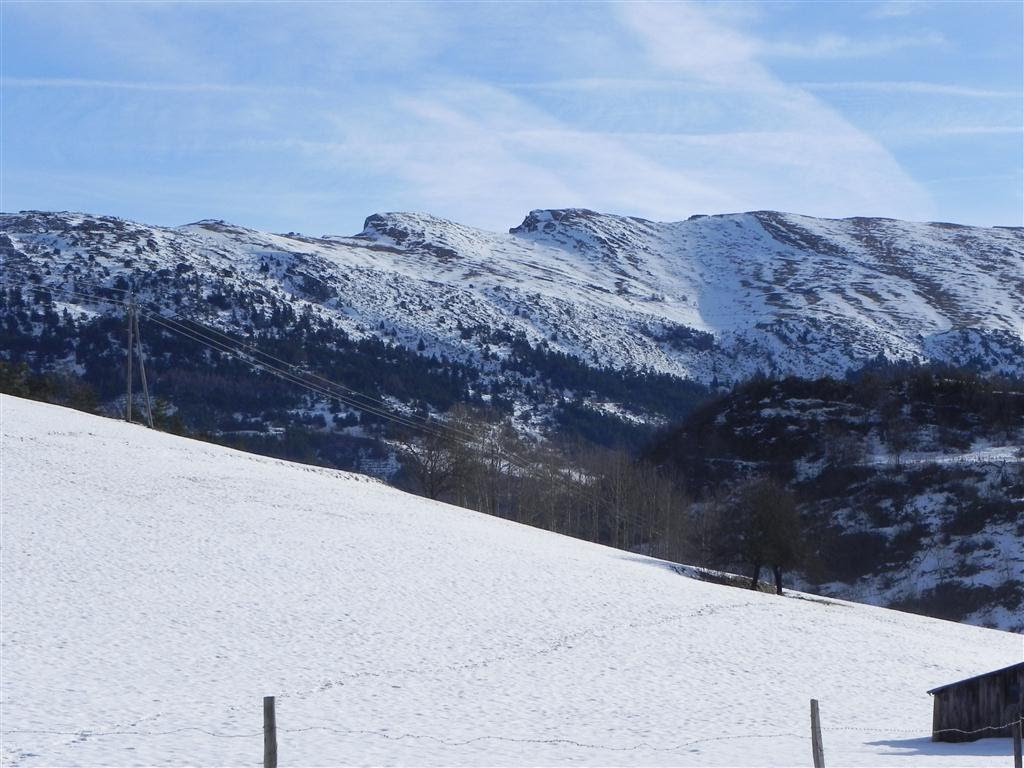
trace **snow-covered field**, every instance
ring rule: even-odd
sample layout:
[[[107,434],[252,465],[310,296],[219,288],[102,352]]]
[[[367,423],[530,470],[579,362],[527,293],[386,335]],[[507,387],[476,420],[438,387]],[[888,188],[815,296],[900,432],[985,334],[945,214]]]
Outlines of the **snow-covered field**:
[[[685,579],[662,562],[570,539],[406,495],[361,477],[249,455],[47,405],[2,396],[2,753],[4,765],[260,765],[262,696],[277,695],[280,765],[809,765],[809,698],[820,699],[828,766],[982,766],[1009,761],[1008,738],[945,746],[930,743],[931,687],[1022,660],[1024,647],[1017,635],[834,601],[757,593]]]

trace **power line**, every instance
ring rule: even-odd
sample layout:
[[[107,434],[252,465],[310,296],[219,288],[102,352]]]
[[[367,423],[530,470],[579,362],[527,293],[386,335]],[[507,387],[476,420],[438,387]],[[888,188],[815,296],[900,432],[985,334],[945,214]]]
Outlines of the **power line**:
[[[150,311],[144,313],[147,318],[169,330],[243,362],[253,368],[276,376],[325,397],[336,399],[352,407],[372,414],[396,424],[441,438],[447,438],[471,447],[480,440],[479,436],[444,424],[421,421],[389,411],[382,401],[309,372],[293,373],[298,367],[256,348],[254,344],[244,345],[241,351],[235,346],[238,342],[227,334],[203,325],[168,309],[172,317]],[[524,473],[537,479],[533,462],[503,448],[491,451],[492,455]],[[603,500],[587,486],[571,483],[559,474],[543,478],[557,483],[577,497],[600,505]],[[56,290],[80,299],[128,307],[132,300],[122,301],[57,286]],[[639,513],[620,515],[619,519],[634,524],[642,523]],[[33,289],[51,290],[55,289],[28,283],[21,283]],[[256,355],[278,362],[281,366],[259,360]],[[132,296],[128,290],[116,289]],[[360,401],[357,397],[367,400],[369,404]],[[317,381],[308,381],[309,376]],[[340,393],[332,388],[342,389]]]
[[[258,370],[271,374],[325,397],[338,400],[359,410],[370,413],[397,424],[438,436],[444,436],[444,429],[439,425],[435,425],[389,411],[375,405],[363,403],[346,393],[340,393],[331,388],[336,384],[320,377],[316,377],[327,384],[320,384],[307,380],[305,372],[294,373],[295,366],[291,366],[291,370],[257,359],[250,351],[239,349],[214,338],[200,330],[195,329],[173,319],[147,312],[146,317],[166,329],[191,339],[214,350],[230,356],[243,362]]]
[[[99,296],[63,286],[56,286],[42,285],[29,281],[12,280],[6,273],[3,277],[3,282],[21,288],[26,288],[34,291],[59,292],[73,298],[94,303],[109,304],[119,306],[128,306],[128,300]]]
[[[382,400],[358,391],[308,371],[302,371],[303,375],[325,386],[338,389],[356,398],[360,398],[368,402],[369,406],[361,405],[357,407],[371,407],[387,409],[389,405]],[[224,333],[214,328],[202,325],[190,318],[184,318],[178,313],[170,311],[171,315],[177,320],[187,322],[199,327],[198,333],[208,338],[215,336],[222,338],[228,343],[236,343],[235,339]],[[242,342],[247,351],[252,354],[256,354],[281,366],[285,366],[291,369],[298,367],[273,355],[257,348],[253,344]],[[451,434],[460,434],[468,438],[475,438],[473,434],[453,428],[449,425],[437,425],[442,427]]]
[[[228,335],[170,310],[171,317],[147,310],[144,314],[150,320],[175,333],[182,335],[210,348],[244,362],[252,367],[303,387],[315,394],[338,400],[352,407],[405,427],[438,437],[448,437],[464,444],[471,444],[479,439],[477,435],[445,425],[396,414],[383,401],[304,370],[299,374],[294,373],[296,366],[258,349],[253,344],[245,345],[241,350],[231,345],[239,343]],[[129,307],[130,301],[122,301],[70,289],[64,286],[42,286],[24,281],[24,286],[37,290],[58,291],[78,299]],[[528,461],[501,449],[498,456],[521,471],[530,471]],[[256,355],[275,361],[278,365],[258,359]],[[126,293],[130,291],[113,288]]]
[[[248,362],[258,362],[265,366],[260,369],[274,374],[291,376],[291,380],[319,393],[340,400],[348,405],[414,429],[418,429],[437,436],[450,435],[462,442],[478,440],[478,436],[447,424],[433,423],[402,415],[396,416],[391,405],[380,399],[358,391],[309,371],[302,371],[298,366],[257,348],[253,343],[241,342],[220,330],[204,325],[193,319],[167,308],[161,308],[157,311],[146,311],[146,316],[172,331],[180,333],[191,333],[193,340],[209,345],[219,345],[217,350]],[[125,301],[97,296],[59,286],[58,290],[82,299],[127,305],[131,302],[131,298]],[[509,463],[526,470],[525,460],[505,451],[505,455],[515,460]],[[91,283],[98,288],[119,291],[132,297],[133,291]],[[31,283],[21,283],[31,288],[43,290],[53,290],[48,286],[41,286]],[[240,354],[233,344],[241,344],[243,352]],[[166,322],[175,323],[179,328],[169,327]],[[266,359],[262,361],[252,359],[257,355]],[[300,370],[302,378],[292,372]]]
[[[448,425],[396,413],[391,406],[381,400],[300,368],[258,348],[252,343],[241,342],[221,331],[204,325],[173,310],[158,307],[141,312],[146,318],[166,329],[240,361],[255,369],[285,380],[323,397],[337,400],[349,406],[403,427],[431,436],[450,440],[472,448],[479,447],[480,436]],[[571,494],[600,507],[604,501],[590,486],[569,482],[560,473],[539,477],[533,462],[503,448],[493,446],[484,450],[530,477],[557,483]],[[134,303],[134,294],[130,290],[92,284],[99,288],[117,291],[128,295],[126,300],[100,296],[62,286],[45,286],[26,281],[10,280],[6,274],[3,280],[37,290],[56,291],[80,300],[130,308]],[[644,521],[638,512],[632,510],[616,516],[618,520],[634,525],[642,525]]]
[[[321,377],[305,372],[298,374],[293,372],[297,367],[256,348],[251,344],[243,346],[241,350],[233,345],[239,343],[226,334],[207,327],[190,318],[186,318],[175,312],[169,317],[150,310],[141,313],[148,319],[175,333],[185,336],[201,344],[246,363],[259,370],[278,376],[323,396],[339,400],[353,407],[406,427],[441,436],[445,432],[457,435],[459,431],[395,413],[382,401]],[[61,286],[42,286],[27,282],[20,284],[31,289],[62,293],[75,299],[128,307],[132,301],[100,296]],[[278,362],[285,368],[257,359],[256,354]],[[324,383],[318,384],[305,378],[310,376]],[[462,438],[471,438],[475,436],[462,432]],[[18,282],[10,280],[5,275],[5,282]],[[214,334],[222,337],[225,341],[215,338]],[[126,293],[130,292],[114,288]]]
[[[168,308],[145,312],[148,318],[161,324],[169,330],[186,335],[200,343],[218,345],[218,350],[249,363],[258,362],[262,364],[261,370],[277,375],[288,376],[290,380],[317,393],[340,400],[346,404],[407,427],[440,437],[449,436],[464,444],[477,441],[479,436],[448,424],[430,422],[403,415],[396,416],[390,405],[384,401],[308,371],[301,370],[298,366],[257,348],[253,343],[241,342],[222,331],[202,324]],[[130,303],[133,291],[92,283],[95,287],[127,293],[130,299],[123,301],[97,296],[59,286],[59,290],[83,299],[126,305]],[[499,455],[521,471],[528,471],[531,461],[502,448]],[[22,284],[37,289],[52,289],[30,283]],[[169,327],[160,320],[177,324],[178,328]],[[243,352],[239,354],[234,344],[241,344]],[[296,369],[300,369],[301,377],[293,373]],[[255,359],[256,355],[266,359],[261,361]],[[346,395],[338,394],[335,389],[339,390]]]
[[[163,320],[177,321],[180,326],[211,343],[227,345],[241,344],[245,354],[265,358],[264,363],[268,366],[265,371],[283,366],[291,371],[299,367],[258,348],[252,343],[241,341],[215,328],[209,327],[168,308],[161,307],[157,310],[151,310],[146,313],[150,319],[155,319],[157,312]],[[305,378],[301,383],[305,386],[312,385],[311,379],[330,389],[330,396],[339,399],[344,399],[332,390],[336,389],[345,393],[353,399],[342,401],[354,407],[385,418],[394,415],[393,407],[384,401],[308,371],[300,371]],[[412,417],[399,416],[401,425],[438,434],[442,432],[468,440],[475,440],[477,436],[446,424],[431,424],[425,420],[421,423]],[[73,295],[77,298],[123,304],[127,304],[133,295],[133,291],[73,278],[77,282],[89,284],[101,289],[118,291],[129,296],[127,301],[113,300],[60,286],[56,289]],[[49,286],[41,286],[30,282],[22,284],[35,289],[52,290]],[[229,354],[238,351],[233,348],[218,350]],[[270,360],[275,366],[265,362]],[[174,332],[178,329],[168,328]],[[194,328],[185,324],[190,323]]]

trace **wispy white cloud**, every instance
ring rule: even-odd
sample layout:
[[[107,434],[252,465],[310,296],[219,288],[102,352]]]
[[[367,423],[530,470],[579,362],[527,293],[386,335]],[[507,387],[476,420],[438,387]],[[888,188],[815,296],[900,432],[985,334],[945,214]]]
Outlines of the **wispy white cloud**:
[[[215,56],[204,56],[196,35],[177,34],[186,23],[170,4],[150,3],[92,3],[88,2],[30,3],[6,3],[6,23],[27,30],[40,30],[46,35],[48,44],[61,51],[83,51],[116,63],[120,69],[138,72],[141,80],[170,76],[179,81],[201,82],[226,80]]]
[[[856,91],[895,94],[916,94],[985,99],[1011,99],[1020,100],[1022,96],[1020,91],[988,89],[949,84],[914,81],[834,81],[830,82],[801,82],[794,85],[815,92],[840,91]]]
[[[659,143],[676,147],[685,158],[684,147],[700,144],[715,154],[713,169],[721,169],[730,184],[741,184],[746,198],[753,198],[764,207],[784,206],[827,215],[886,211],[910,218],[928,218],[932,205],[926,189],[914,182],[879,142],[851,124],[835,111],[804,90],[780,81],[759,60],[768,46],[760,40],[714,22],[693,5],[630,4],[622,7],[623,22],[640,37],[653,61],[665,71],[734,90],[737,101],[757,115],[762,128],[743,132],[722,132],[697,136],[662,137]],[[695,48],[680,52],[679,40],[699,40]]]
[[[737,85],[743,83],[762,88],[770,86],[774,81],[765,68],[755,60],[760,45],[758,41],[732,28],[717,23],[696,4],[672,4],[636,3],[619,6],[619,15],[626,27],[639,36],[654,64],[666,71],[682,74],[708,83]]]
[[[487,228],[504,230],[529,208],[581,206],[672,221],[693,213],[775,208],[825,215],[881,214],[928,219],[932,210],[927,192],[912,180],[881,145],[803,89],[783,83],[760,62],[764,43],[716,20],[698,5],[622,5],[617,16],[644,46],[654,65],[636,70],[645,76],[629,78],[570,78],[500,87],[466,77],[437,80],[374,100],[372,109],[323,109],[308,113],[307,120],[329,124],[325,139],[287,143],[311,162],[326,163],[343,174],[371,177],[389,193],[390,207],[422,209]],[[658,124],[660,111],[670,110],[682,115],[695,108],[713,116],[724,111],[743,116],[712,129],[704,119],[665,120],[674,130],[617,130],[604,120],[585,127],[566,116],[558,117],[531,97],[534,91],[599,92],[668,91],[668,98],[647,106],[649,126]],[[708,95],[696,108],[686,93]],[[687,100],[673,103],[674,90]],[[725,128],[748,122],[746,129]]]
[[[400,179],[401,195],[429,201],[433,212],[492,229],[506,229],[525,212],[535,207],[589,207],[656,218],[678,219],[696,210],[729,208],[737,201],[730,193],[635,150],[627,140],[597,132],[575,131],[502,89],[458,81],[450,86],[399,98],[375,114],[361,116],[357,121],[342,113],[334,116],[341,141],[309,144],[305,152],[348,169],[367,163],[393,179]]]
[[[813,59],[865,58],[883,56],[908,49],[940,46],[946,43],[945,37],[939,32],[926,32],[916,35],[883,37],[859,39],[837,34],[824,35],[807,42],[779,42],[763,43],[758,49],[759,54],[767,57]]]
[[[644,91],[710,92],[720,90],[722,87],[707,83],[662,77],[644,78],[588,77],[584,78],[569,78],[554,80],[543,80],[503,83],[501,87],[514,91],[555,91],[578,92],[626,92],[633,93]]]
[[[724,87],[720,84],[664,76],[641,78],[615,78],[607,77],[573,78],[504,83],[503,87],[514,91],[617,92],[655,92],[706,93],[723,91]],[[867,92],[883,94],[913,94],[985,99],[1021,100],[1021,91],[982,88],[952,84],[922,81],[861,80],[857,81],[803,81],[788,83],[793,87],[813,92]],[[729,83],[728,90],[736,92],[743,88],[743,81]],[[750,86],[753,91],[761,88],[764,84],[756,82]]]
[[[881,2],[874,5],[867,14],[869,18],[881,19],[904,18],[927,10],[931,3],[920,0],[889,0],[885,2]]]
[[[139,82],[228,83],[253,80],[268,84],[280,79],[292,84],[350,80],[365,73],[408,72],[451,44],[450,14],[440,13],[428,4],[352,2],[248,3],[184,2],[116,2],[6,3],[8,18],[17,25],[42,31],[59,50],[78,49],[91,53],[87,60],[116,63],[116,72],[132,72]],[[97,76],[95,80],[119,81],[125,78]],[[73,79],[87,79],[77,70]]]
[[[1024,126],[997,125],[993,126],[981,125],[943,125],[945,126],[921,127],[916,127],[910,130],[898,131],[887,131],[886,133],[898,135],[908,135],[912,137],[962,137],[992,135],[1024,135]]]
[[[103,89],[151,92],[194,93],[246,93],[253,94],[280,91],[316,93],[319,91],[302,86],[294,88],[283,88],[271,86],[200,82],[194,83],[182,83],[151,81],[129,81],[69,78],[0,77],[0,86],[6,87],[29,88]]]
[[[223,218],[240,223],[278,231],[293,229],[311,209],[326,217],[337,205],[338,199],[327,190],[290,187],[267,183],[238,184],[237,179],[209,176],[199,179],[191,175],[84,171],[35,171],[29,172],[5,172],[5,184],[17,187],[28,200],[45,200],[53,188],[60,188],[64,194],[62,207],[70,210],[127,217],[152,225],[176,226],[203,218]],[[33,207],[52,210],[52,203]]]
[[[924,179],[923,183],[931,184],[957,182],[1001,182],[1005,181],[1018,182],[1024,174],[1024,170],[1020,170],[1015,173],[991,174],[978,174],[954,176],[946,176],[935,178]]]
[[[249,221],[288,211],[300,228],[315,215],[343,232],[375,208],[423,210],[491,229],[506,229],[532,207],[580,206],[662,219],[677,219],[693,213],[778,208],[823,215],[872,214],[931,219],[931,199],[882,145],[912,147],[916,128],[930,129],[934,138],[995,134],[1014,121],[1012,93],[976,79],[972,88],[937,83],[857,81],[878,72],[873,58],[946,43],[941,35],[916,30],[903,37],[843,27],[843,35],[816,36],[801,25],[786,27],[794,42],[777,42],[754,34],[780,21],[772,5],[727,3],[490,5],[316,3],[284,4],[80,4],[63,16],[51,6],[17,11],[35,21],[35,35],[62,52],[88,49],[90,55],[69,54],[57,65],[35,67],[26,55],[2,82],[11,104],[32,117],[15,130],[22,175],[80,164],[106,172],[105,201],[120,193],[114,177],[164,179],[175,197],[150,193],[154,205],[172,208],[231,205],[255,207]],[[783,60],[788,71],[816,78],[841,70],[852,82],[790,84],[772,72]],[[133,182],[125,197],[145,198],[145,185]],[[889,77],[919,77],[918,70],[893,71]]]

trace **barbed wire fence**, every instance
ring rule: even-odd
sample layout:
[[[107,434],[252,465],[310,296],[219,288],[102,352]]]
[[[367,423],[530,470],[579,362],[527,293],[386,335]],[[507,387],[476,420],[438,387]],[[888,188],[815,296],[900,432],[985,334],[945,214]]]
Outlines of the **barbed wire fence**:
[[[195,733],[218,739],[253,739],[264,737],[264,761],[253,765],[277,768],[277,735],[322,732],[345,736],[372,737],[394,742],[423,741],[454,748],[466,747],[489,742],[529,745],[547,745],[616,753],[639,752],[678,753],[698,745],[741,740],[767,740],[787,738],[814,742],[813,723],[810,734],[783,731],[730,733],[699,737],[669,745],[660,745],[644,741],[631,744],[610,744],[561,736],[541,737],[522,737],[494,734],[479,734],[459,740],[430,734],[352,728],[339,728],[329,725],[315,725],[300,727],[277,727],[274,697],[264,697],[264,728],[257,730],[227,733],[198,726],[187,726],[164,730],[119,729],[103,730],[3,729],[3,734],[47,735],[75,737],[82,740],[98,737],[158,737]],[[932,740],[939,734],[955,734],[962,737],[982,738],[1010,730],[1015,741],[1019,744],[1021,730],[1024,726],[1024,714],[1007,722],[975,729],[943,728],[924,733],[919,729],[896,728],[888,726],[848,725],[820,725],[820,731],[826,734],[847,732],[917,737],[912,741]],[[975,740],[963,738],[957,741],[966,742]],[[847,745],[845,751],[852,756]]]

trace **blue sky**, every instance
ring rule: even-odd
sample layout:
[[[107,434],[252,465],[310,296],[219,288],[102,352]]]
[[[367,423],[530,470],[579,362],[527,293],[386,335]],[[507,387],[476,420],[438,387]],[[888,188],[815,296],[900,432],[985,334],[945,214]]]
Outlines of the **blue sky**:
[[[517,225],[532,208],[582,207],[661,220],[765,208],[825,216],[874,215],[986,225],[1024,225],[1024,6],[1021,2],[527,3],[5,3],[2,7],[2,209],[82,210],[167,225],[214,217],[272,231],[349,234],[360,231],[364,216],[377,211],[419,210],[496,231]]]

